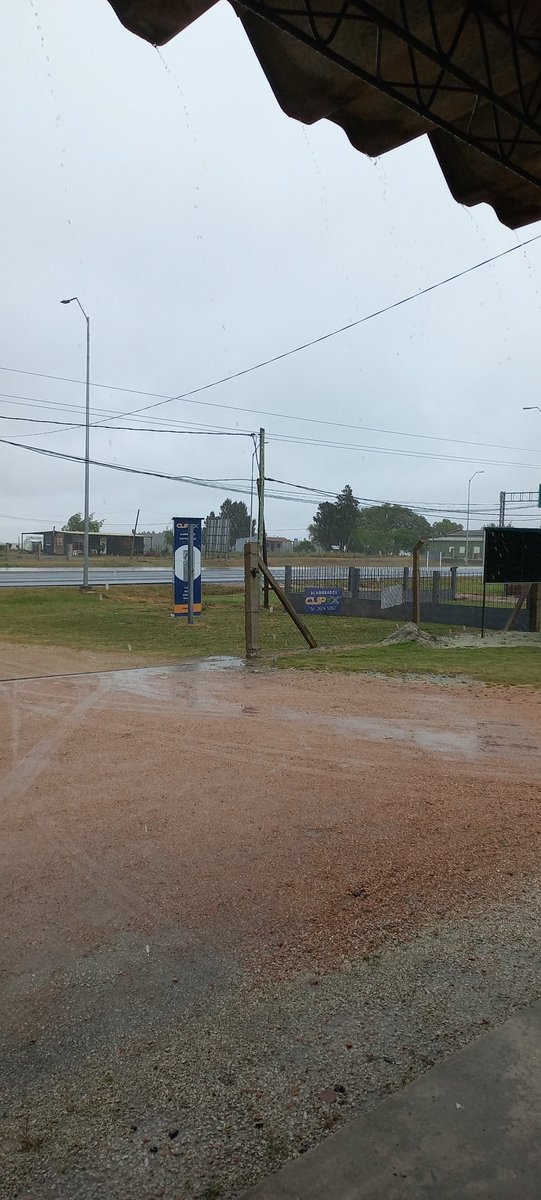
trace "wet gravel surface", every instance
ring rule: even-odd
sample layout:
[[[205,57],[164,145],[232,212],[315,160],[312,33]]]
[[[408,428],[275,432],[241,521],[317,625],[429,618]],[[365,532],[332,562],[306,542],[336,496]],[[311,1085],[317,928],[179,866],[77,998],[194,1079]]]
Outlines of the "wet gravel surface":
[[[358,961],[346,961],[335,971],[257,987],[217,957],[193,955],[187,992],[167,1009],[166,997],[174,986],[163,961],[147,967],[145,985],[133,978],[117,992],[103,962],[101,984],[109,1005],[120,1004],[104,1047],[104,1026],[95,1027],[99,1013],[79,1013],[86,1036],[75,1029],[63,1046],[50,1045],[44,1060],[36,1042],[26,1044],[27,1068],[23,1095],[14,1100],[3,1133],[2,1197],[52,1197],[126,1200],[133,1197],[236,1197],[251,1183],[311,1147],[343,1123],[367,1109],[540,994],[539,931],[541,892],[531,887],[520,899],[466,919],[442,922],[405,943],[394,942]],[[146,992],[147,1008],[128,999],[132,989]],[[82,981],[63,977],[63,995]]]
[[[541,814],[539,727],[541,704],[535,693],[339,677],[315,681],[292,673],[199,673],[191,669],[74,680],[30,682],[1,688],[3,769],[0,782],[2,910],[2,955],[0,1196],[6,1200],[133,1200],[230,1199],[445,1056],[541,993],[539,949]]]

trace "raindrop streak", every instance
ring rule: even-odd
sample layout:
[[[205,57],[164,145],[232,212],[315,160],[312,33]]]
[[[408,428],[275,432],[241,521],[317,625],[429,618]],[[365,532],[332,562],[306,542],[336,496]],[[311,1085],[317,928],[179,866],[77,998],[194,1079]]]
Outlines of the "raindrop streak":
[[[166,73],[179,96],[184,116],[186,130],[189,134],[197,154],[199,178],[206,174],[207,169],[199,149],[199,141],[193,129],[185,96],[181,85],[157,45],[153,45],[156,53]],[[199,184],[194,184],[195,193],[193,207],[194,211],[199,211],[200,193]],[[195,235],[195,242],[204,242],[203,234],[200,229]],[[204,251],[201,260],[202,264],[208,265],[207,255]]]
[[[328,194],[325,179],[321,173],[318,159],[314,149],[305,124],[301,122],[301,127],[305,143],[317,178],[320,197],[320,203],[323,209],[323,220],[325,235],[329,235],[328,200]]]
[[[61,179],[61,185],[64,197],[65,209],[65,220],[68,226],[72,242],[78,250],[78,266],[83,266],[77,239],[74,232],[70,212],[70,195],[66,180],[66,148],[62,145],[60,101],[54,86],[51,68],[51,60],[47,50],[40,14],[33,0],[27,0],[33,15],[42,51],[45,61],[49,93],[53,102],[55,115],[55,133],[59,146],[59,170],[64,173]]]

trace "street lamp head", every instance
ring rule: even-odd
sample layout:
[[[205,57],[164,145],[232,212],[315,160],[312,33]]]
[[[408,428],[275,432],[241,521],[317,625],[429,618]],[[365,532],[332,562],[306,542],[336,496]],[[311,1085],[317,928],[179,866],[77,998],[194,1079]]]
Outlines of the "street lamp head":
[[[532,411],[536,410],[541,412],[541,407],[537,405],[532,405],[534,406],[521,406],[523,407],[523,411]]]
[[[68,299],[64,299],[59,302],[62,304],[68,304],[76,300],[76,296]]]

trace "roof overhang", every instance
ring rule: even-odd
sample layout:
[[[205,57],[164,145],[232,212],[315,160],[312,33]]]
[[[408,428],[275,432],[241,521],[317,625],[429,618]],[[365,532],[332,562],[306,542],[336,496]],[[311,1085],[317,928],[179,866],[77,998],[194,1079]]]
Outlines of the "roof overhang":
[[[380,0],[249,0],[233,4],[281,107],[289,115],[308,124],[326,117],[341,126],[356,149],[375,157],[427,133],[453,197],[468,206],[487,201],[504,224],[515,228],[541,218],[541,2],[534,0]],[[216,0],[109,0],[125,27],[154,44],[164,44],[212,6]]]

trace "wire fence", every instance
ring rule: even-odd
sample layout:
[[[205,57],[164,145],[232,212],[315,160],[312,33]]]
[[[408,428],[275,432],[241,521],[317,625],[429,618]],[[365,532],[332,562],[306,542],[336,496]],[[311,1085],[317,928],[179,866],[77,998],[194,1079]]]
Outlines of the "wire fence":
[[[385,636],[384,627],[377,622],[407,622],[413,620],[413,572],[411,566],[348,566],[337,564],[292,565],[285,568],[285,590],[297,612],[303,616],[320,644],[356,644],[368,635],[369,639]],[[483,576],[479,568],[451,566],[437,569],[425,566],[420,569],[419,582],[421,621],[423,625],[433,626],[436,632],[446,629],[480,629],[483,622]],[[486,584],[484,622],[488,630],[503,630],[514,611],[521,592],[520,585]],[[519,630],[529,629],[529,615],[526,603],[516,617],[514,627]]]
[[[410,602],[413,584],[411,567],[382,566],[352,567],[331,564],[323,566],[298,566],[286,567],[286,591],[295,594],[303,594],[307,591],[330,588],[342,591],[342,600],[352,601],[379,597],[381,610]],[[438,569],[423,567],[420,571],[421,602],[435,604],[482,605],[483,593],[483,577],[480,571],[470,568],[451,567]],[[486,604],[492,606],[513,607],[521,585],[505,584],[486,584]]]

